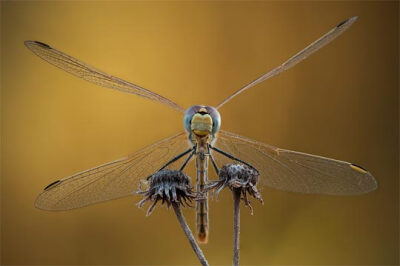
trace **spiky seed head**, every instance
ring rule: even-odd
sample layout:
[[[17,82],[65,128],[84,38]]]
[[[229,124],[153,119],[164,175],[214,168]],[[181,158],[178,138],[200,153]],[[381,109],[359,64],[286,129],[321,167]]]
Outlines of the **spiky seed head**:
[[[216,197],[225,187],[229,187],[233,191],[237,192],[241,194],[241,198],[244,202],[250,209],[253,215],[253,210],[247,195],[248,194],[263,203],[262,197],[258,190],[256,186],[258,182],[259,172],[254,168],[247,165],[241,164],[227,164],[222,167],[219,172],[219,180],[211,183],[206,186],[206,190],[216,189]]]
[[[149,180],[150,184],[146,190],[140,189],[136,193],[143,195],[142,199],[137,205],[141,208],[147,201],[151,201],[152,203],[148,209],[146,215],[149,216],[152,212],[156,206],[157,202],[161,200],[162,204],[166,203],[169,208],[173,202],[181,206],[187,206],[192,207],[190,203],[194,200],[200,200],[201,198],[198,193],[194,192],[192,187],[190,183],[190,178],[181,171],[165,169],[157,172],[151,176]]]

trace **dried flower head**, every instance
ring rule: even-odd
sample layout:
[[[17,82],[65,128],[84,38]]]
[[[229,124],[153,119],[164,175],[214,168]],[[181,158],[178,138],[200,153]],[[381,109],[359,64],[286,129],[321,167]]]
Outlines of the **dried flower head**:
[[[192,187],[190,183],[190,178],[181,171],[174,170],[170,170],[166,169],[157,172],[151,176],[149,181],[150,185],[147,190],[140,189],[137,193],[143,195],[143,199],[137,204],[141,208],[146,201],[153,201],[152,205],[148,209],[146,215],[149,216],[152,212],[158,201],[162,200],[162,204],[167,203],[168,208],[172,203],[176,203],[179,205],[192,207],[190,203],[194,200],[200,200],[198,193],[194,192]]]
[[[219,180],[210,183],[206,188],[208,190],[212,189],[216,189],[216,195],[217,197],[221,190],[228,186],[232,191],[236,191],[240,193],[245,204],[247,206],[250,208],[252,214],[253,214],[253,210],[247,195],[248,194],[263,203],[261,195],[257,189],[256,185],[257,185],[259,173],[256,169],[247,165],[241,164],[227,164],[222,167],[219,172]]]

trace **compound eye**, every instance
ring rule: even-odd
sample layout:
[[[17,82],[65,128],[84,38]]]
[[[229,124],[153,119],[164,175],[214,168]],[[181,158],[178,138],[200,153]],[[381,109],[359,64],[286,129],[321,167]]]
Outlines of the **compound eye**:
[[[217,133],[218,129],[219,130],[221,123],[221,118],[219,113],[218,110],[213,107],[209,106],[206,107],[206,108],[213,121],[213,134]]]
[[[189,107],[186,111],[184,115],[184,127],[188,133],[189,132],[191,131],[191,126],[190,124],[193,116],[199,111],[202,106],[196,105]]]
[[[190,107],[186,110],[185,115],[186,116],[192,116],[196,113],[201,109],[201,106],[197,105],[195,105]]]

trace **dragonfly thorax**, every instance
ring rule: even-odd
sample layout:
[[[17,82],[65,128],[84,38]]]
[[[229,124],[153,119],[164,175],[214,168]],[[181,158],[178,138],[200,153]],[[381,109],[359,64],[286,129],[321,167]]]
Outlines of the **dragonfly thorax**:
[[[184,126],[189,135],[189,140],[196,136],[201,138],[211,136],[212,140],[218,131],[221,124],[221,120],[219,112],[214,107],[198,105],[194,105],[187,109],[184,116]]]

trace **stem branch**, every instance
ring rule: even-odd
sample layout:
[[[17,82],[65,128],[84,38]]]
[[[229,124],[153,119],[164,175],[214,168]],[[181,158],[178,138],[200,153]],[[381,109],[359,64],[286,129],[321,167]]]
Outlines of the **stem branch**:
[[[173,202],[172,205],[178,220],[186,236],[198,258],[200,262],[203,266],[207,266],[209,265],[202,251],[196,241],[189,227],[188,226],[179,206],[177,203]]]
[[[239,265],[239,261],[240,241],[240,195],[241,197],[240,189],[233,189],[234,207],[234,237],[233,258],[233,264],[234,266],[238,266]]]

